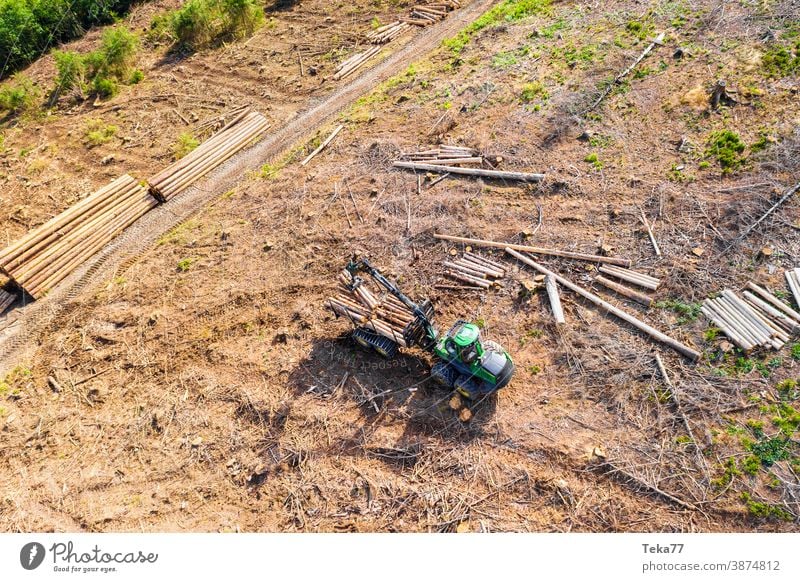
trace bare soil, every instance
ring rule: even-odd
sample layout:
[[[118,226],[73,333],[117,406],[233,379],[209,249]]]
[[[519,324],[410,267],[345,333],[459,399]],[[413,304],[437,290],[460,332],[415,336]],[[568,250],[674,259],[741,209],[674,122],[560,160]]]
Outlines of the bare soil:
[[[489,27],[474,35],[457,60],[446,47],[434,50],[339,114],[347,129],[306,168],[297,163],[314,142],[274,160],[268,172],[242,172],[238,183],[93,286],[56,314],[25,357],[8,368],[0,418],[0,526],[3,530],[174,531],[797,531],[797,448],[775,463],[744,471],[759,421],[767,438],[778,435],[779,381],[799,375],[790,351],[742,356],[723,354],[704,317],[675,312],[727,287],[738,289],[749,279],[781,289],[783,270],[798,264],[797,206],[791,201],[745,241],[724,249],[775,200],[773,190],[796,181],[797,77],[771,78],[760,68],[764,29],[785,30],[783,5],[761,11],[745,5],[654,3],[642,5],[619,1],[596,5],[559,1],[550,13]],[[26,159],[7,154],[2,207],[10,240],[69,204],[79,193],[116,174],[160,167],[183,123],[171,110],[212,116],[246,102],[273,117],[278,128],[333,90],[330,83],[302,76],[293,46],[314,37],[315,50],[336,50],[349,31],[373,18],[366,6],[348,18],[305,2],[275,17],[278,24],[248,41],[170,63],[154,49],[147,82],[98,107],[84,103],[4,132],[12,150],[31,144],[58,150],[38,179],[20,180]],[[428,383],[429,358],[411,349],[391,362],[357,349],[347,337],[348,327],[323,306],[346,259],[362,251],[401,283],[411,297],[433,299],[440,328],[463,316],[482,322],[485,335],[507,347],[518,366],[511,385],[476,406],[471,423],[461,423],[447,406],[449,396]],[[436,291],[450,246],[433,240],[433,231],[587,252],[606,246],[663,282],[650,309],[601,293],[630,312],[704,352],[704,361],[693,365],[564,291],[567,326],[555,328],[545,297],[519,298],[519,281],[534,275],[497,252],[486,253],[513,269],[502,290],[482,293]],[[418,194],[415,175],[390,169],[396,154],[441,142],[469,146],[502,160],[502,168],[547,172],[540,187],[450,178]],[[719,129],[735,130],[749,147],[765,134],[775,141],[730,175],[704,154],[708,137]],[[575,115],[593,100],[601,83],[626,67],[652,39],[630,22],[669,32],[666,42],[641,64],[649,71],[632,77],[589,115]],[[123,139],[87,151],[76,137],[88,118],[100,115],[120,125]],[[712,113],[699,97],[724,73],[740,103]],[[541,261],[579,284],[590,286],[594,266],[544,257]],[[661,352],[680,392],[682,414],[656,371],[652,353]],[[657,260],[638,218],[641,208],[649,215],[664,256]],[[334,65],[319,57],[320,77],[328,76]],[[718,190],[767,181],[769,188]],[[111,154],[122,158],[102,167],[97,161]],[[767,245],[775,250],[767,261],[758,252]],[[268,54],[269,73],[257,73]],[[521,95],[540,83],[532,100]]]

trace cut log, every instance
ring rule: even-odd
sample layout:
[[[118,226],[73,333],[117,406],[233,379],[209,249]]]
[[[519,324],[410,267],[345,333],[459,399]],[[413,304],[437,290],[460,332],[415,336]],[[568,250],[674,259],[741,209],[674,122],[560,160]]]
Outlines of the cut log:
[[[420,163],[399,161],[394,161],[393,166],[399,168],[438,173],[448,173],[489,178],[499,180],[519,181],[528,182],[538,182],[544,179],[545,174],[539,174],[518,172],[491,170],[472,168],[463,168],[456,166],[441,165]]]
[[[550,275],[545,275],[545,284],[546,290],[554,317],[555,321],[557,325],[565,324],[566,321],[560,299],[556,280],[554,276]]]
[[[616,292],[625,297],[648,307],[652,306],[653,300],[651,297],[612,281],[602,276],[597,276],[594,280],[604,286]]]
[[[528,253],[547,255],[580,260],[624,266],[630,266],[630,261],[625,259],[609,257],[580,253],[535,247],[526,245],[519,245],[480,239],[475,239],[434,233],[434,238],[441,240],[446,240],[452,242],[462,243],[485,247],[498,248],[503,249],[507,247],[519,251],[530,252]]]
[[[779,310],[791,318],[800,325],[800,314],[774,296],[770,293],[753,282],[751,280],[747,285],[748,289]]]
[[[551,271],[510,247],[505,247],[506,252],[545,275],[552,275],[558,283],[574,292],[638,329],[652,338],[672,348],[693,361],[698,361],[702,355],[698,352],[643,322],[633,316],[609,303],[596,295],[580,287]]]

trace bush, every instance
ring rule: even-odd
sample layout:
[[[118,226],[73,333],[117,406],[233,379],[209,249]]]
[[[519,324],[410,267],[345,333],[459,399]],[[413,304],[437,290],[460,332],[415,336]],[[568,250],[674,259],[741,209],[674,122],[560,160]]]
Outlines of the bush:
[[[0,90],[0,111],[7,111],[11,113],[18,113],[32,109],[35,105],[39,95],[39,91],[29,78],[23,75],[16,75],[12,81]]]
[[[256,0],[190,0],[172,14],[171,23],[172,35],[181,46],[191,50],[197,50],[227,39],[237,39],[249,36],[264,23],[264,13],[261,4]],[[153,34],[163,38],[163,32],[159,32],[163,26],[161,18],[157,17],[151,24]]]
[[[741,155],[746,148],[745,144],[736,133],[729,130],[721,130],[711,134],[705,154],[707,156],[716,158],[720,164],[724,173],[730,173],[741,167],[745,163],[745,158]]]
[[[86,128],[85,137],[88,147],[95,147],[103,144],[111,140],[116,134],[118,130],[118,127],[114,125],[106,125],[99,119],[88,120]]]
[[[172,25],[172,31],[178,43],[182,46],[191,50],[197,50],[211,43],[215,36],[216,22],[218,14],[212,9],[212,2],[208,0],[190,0],[173,14]]]
[[[199,141],[190,133],[186,132],[179,135],[177,142],[173,146],[173,153],[176,159],[180,159],[184,157],[199,146]]]
[[[50,47],[80,37],[91,27],[112,22],[120,15],[126,13],[134,0],[0,0],[0,53],[3,57],[4,67],[0,71],[0,77],[9,72],[16,71],[39,57]]]
[[[104,98],[110,98],[114,96],[118,93],[118,85],[114,79],[100,76],[99,75],[94,78],[92,86],[94,93]]]
[[[82,92],[91,89],[91,92],[104,98],[112,97],[118,93],[119,83],[132,83],[141,81],[143,73],[135,70],[131,73],[139,43],[138,38],[125,27],[114,27],[103,32],[100,45],[97,50],[82,55],[74,52],[58,51],[54,53],[57,72],[55,95],[66,89],[77,88]]]
[[[85,82],[85,67],[82,56],[77,53],[72,51],[54,51],[54,57],[57,70],[56,87],[56,92],[66,91],[73,88],[83,89]]]

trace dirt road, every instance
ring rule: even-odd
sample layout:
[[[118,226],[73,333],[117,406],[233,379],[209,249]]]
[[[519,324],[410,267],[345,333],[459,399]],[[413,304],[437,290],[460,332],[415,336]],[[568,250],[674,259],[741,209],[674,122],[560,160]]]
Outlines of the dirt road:
[[[113,276],[114,272],[133,263],[150,248],[161,235],[187,219],[202,206],[233,187],[246,173],[279,156],[320,126],[331,120],[361,96],[405,68],[416,59],[437,47],[444,39],[450,37],[496,3],[492,0],[479,0],[453,13],[440,23],[426,28],[404,46],[317,104],[313,105],[250,149],[236,156],[202,182],[176,198],[150,212],[94,257],[49,296],[9,314],[0,335],[0,371],[9,369],[35,349],[40,335],[80,304],[82,294]]]

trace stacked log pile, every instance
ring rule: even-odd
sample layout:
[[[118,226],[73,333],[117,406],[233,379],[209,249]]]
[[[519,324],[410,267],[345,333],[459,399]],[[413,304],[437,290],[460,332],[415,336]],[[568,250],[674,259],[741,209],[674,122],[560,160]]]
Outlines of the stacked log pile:
[[[618,266],[604,264],[599,267],[599,271],[604,274],[627,283],[644,288],[650,291],[655,291],[660,284],[660,280],[645,274]],[[654,302],[652,297],[600,275],[595,277],[595,281],[605,287],[614,291],[623,296],[649,307]]]
[[[130,175],[124,175],[71,207],[0,252],[0,268],[34,298],[39,298],[79,267],[128,226],[157,205],[158,201]]]
[[[487,289],[493,286],[502,286],[498,280],[506,276],[506,269],[504,265],[470,252],[465,252],[461,258],[444,262],[445,274],[451,278],[467,284],[471,288]]]
[[[764,289],[751,282],[748,286],[749,290],[744,292],[744,300],[728,289],[724,290],[720,296],[714,299],[705,299],[701,310],[734,344],[746,352],[758,347],[770,347],[777,350],[783,347],[790,338],[790,334],[797,330],[800,325],[800,315]]]
[[[401,154],[398,161],[415,162],[421,162],[440,165],[449,165],[453,166],[464,165],[474,165],[483,166],[485,159],[474,150],[466,147],[445,145],[441,145],[435,148]]]
[[[403,303],[393,296],[387,293],[379,297],[374,294],[362,279],[353,287],[350,274],[346,271],[342,271],[339,276],[340,285],[338,294],[334,297],[328,297],[328,304],[335,313],[351,320],[356,327],[363,327],[373,331],[395,342],[402,347],[407,347],[404,334],[409,325],[415,320],[415,316]]]
[[[404,23],[422,27],[441,21],[446,17],[449,11],[457,9],[461,6],[460,2],[456,0],[440,0],[436,2],[424,5],[419,4],[412,7],[409,17],[401,19]]]
[[[797,305],[800,306],[800,268],[795,268],[795,269],[786,271],[785,276],[791,292],[794,298]]]
[[[338,66],[333,77],[334,80],[340,80],[350,75],[362,66],[371,58],[379,53],[382,47],[378,46],[374,46],[364,51],[353,55],[338,65]]]
[[[373,44],[384,44],[399,36],[413,27],[407,22],[396,21],[389,24],[381,26],[368,34],[366,39]]]
[[[16,299],[16,295],[8,292],[4,290],[0,290],[0,314],[4,313],[9,306],[14,303]]]
[[[198,180],[259,139],[268,127],[268,122],[261,114],[246,109],[221,130],[190,153],[148,180],[152,194],[162,201],[167,201],[185,190]]]

